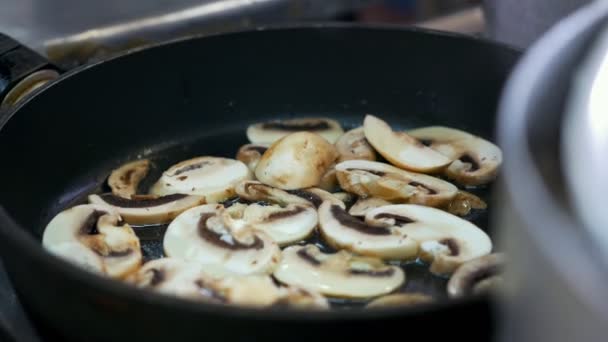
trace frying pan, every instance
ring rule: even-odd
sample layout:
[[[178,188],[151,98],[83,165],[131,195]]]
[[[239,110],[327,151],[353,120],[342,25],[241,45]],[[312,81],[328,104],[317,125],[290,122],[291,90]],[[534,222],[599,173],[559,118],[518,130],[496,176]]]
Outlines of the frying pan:
[[[327,24],[276,28],[184,39],[134,51],[119,57],[66,72],[57,80],[48,84],[5,113],[0,120],[0,145],[2,190],[0,194],[0,252],[11,279],[28,312],[45,333],[65,339],[94,341],[127,340],[157,341],[194,339],[255,340],[378,338],[396,334],[403,337],[421,334],[431,338],[488,339],[493,329],[491,298],[482,296],[416,307],[375,311],[337,310],[322,313],[276,309],[263,311],[194,303],[137,290],[127,285],[89,274],[47,253],[41,246],[41,234],[48,221],[61,210],[78,202],[88,193],[99,191],[111,170],[122,163],[143,156],[152,158],[159,171],[177,161],[198,155],[234,156],[238,147],[246,142],[245,129],[248,124],[270,119],[309,116],[325,116],[338,119],[346,128],[361,125],[364,114],[373,113],[399,128],[438,125],[454,126],[493,140],[497,99],[504,81],[519,55],[517,50],[476,38],[443,33],[386,26],[362,26],[347,24]],[[428,272],[412,272],[407,282],[443,292],[444,281],[429,280]],[[485,214],[476,219],[483,229],[490,229]]]

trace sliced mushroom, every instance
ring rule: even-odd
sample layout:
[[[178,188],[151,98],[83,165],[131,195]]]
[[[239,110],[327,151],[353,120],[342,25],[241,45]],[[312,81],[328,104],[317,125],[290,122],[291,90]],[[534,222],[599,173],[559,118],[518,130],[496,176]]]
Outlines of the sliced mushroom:
[[[156,198],[144,198],[128,199],[117,196],[113,194],[107,194],[97,195],[95,194],[88,197],[90,203],[100,205],[109,206],[116,210],[127,223],[132,224],[157,224],[168,223],[184,211],[191,208],[205,203],[205,198],[201,196],[178,194],[168,195]]]
[[[339,184],[337,178],[337,174],[335,168],[335,164],[332,164],[323,175],[319,183],[318,187],[329,192],[337,190],[339,188]]]
[[[335,144],[340,156],[339,157],[338,162],[349,160],[366,160],[375,161],[377,158],[375,150],[366,139],[363,127],[358,127],[347,132],[343,135],[340,138]]]
[[[326,118],[296,118],[298,119],[278,120],[255,124],[248,127],[247,132],[247,136],[250,141],[255,144],[271,144],[285,136],[295,132],[304,131],[312,132],[318,134],[331,143],[335,143],[344,132],[339,123],[334,120]]]
[[[258,180],[266,184],[283,189],[297,189],[317,186],[320,182],[322,177],[330,166],[333,164],[338,155],[334,146],[317,134],[308,132],[297,132],[286,136],[275,142],[264,154],[256,167],[255,174]]]
[[[199,157],[193,159],[187,160],[174,165],[164,172],[162,176],[151,189],[151,193],[157,195],[162,196],[172,194],[188,194],[204,196],[207,203],[216,203],[234,196],[234,187],[241,181],[251,179],[252,175],[247,166],[241,162],[233,159],[214,157]]]
[[[502,283],[502,278],[501,274],[505,263],[505,256],[501,253],[493,253],[469,261],[460,266],[451,277],[448,283],[447,288],[448,295],[453,298],[463,297],[472,294],[476,294],[483,293],[495,289]]]
[[[283,259],[273,275],[281,282],[290,285],[311,289],[330,296],[354,298],[364,298],[373,297],[389,293],[403,284],[405,280],[405,274],[400,268],[384,264],[380,259],[355,256],[345,250],[334,254],[324,254],[314,244],[305,246],[293,246],[286,248],[283,252]]]
[[[358,199],[356,203],[349,209],[349,214],[353,216],[365,217],[368,211],[383,206],[387,205],[391,205],[392,203],[383,199],[372,197],[367,198],[362,198]]]
[[[257,165],[262,156],[268,148],[268,144],[246,144],[241,147],[237,152],[236,159],[244,163],[253,173]]]
[[[372,301],[365,306],[368,308],[377,308],[390,307],[409,306],[427,304],[433,302],[433,298],[425,294],[419,293],[400,293],[398,294],[394,294],[383,296],[379,298]]]
[[[456,129],[439,126],[432,126],[409,131],[406,133],[417,139],[423,144],[449,158],[452,162],[444,172],[450,178],[461,184],[474,186],[488,183],[495,179],[499,168],[502,162],[502,153],[499,147],[492,143],[484,139]]]
[[[460,265],[470,260],[490,253],[492,249],[492,242],[486,233],[470,222],[441,210],[424,206],[408,204],[402,205],[392,205],[380,207],[368,212],[365,219],[366,223],[372,225],[385,225],[386,229],[397,229],[402,233],[419,244],[419,258],[431,263],[430,272],[437,274],[450,274]]]
[[[325,200],[330,201],[344,207],[344,204],[330,193],[322,190],[313,188],[300,190],[282,190],[254,181],[246,181],[239,184],[236,188],[236,192],[241,198],[251,201],[258,201],[264,204],[252,203],[244,211],[244,220],[253,227],[267,232],[279,245],[284,245],[302,240],[311,234],[318,222],[316,207]]]
[[[473,209],[480,210],[486,209],[487,205],[482,199],[475,195],[471,193],[460,190],[456,195],[449,203],[447,206],[447,211],[455,215],[461,216],[465,216],[469,214]]]
[[[269,276],[265,275],[251,275],[247,276],[231,274],[218,277],[208,273],[205,265],[198,263],[175,258],[163,258],[148,262],[136,273],[132,280],[133,285],[162,293],[189,299],[199,300],[221,304],[231,304],[247,306],[267,306],[271,305],[280,299],[281,293]]]
[[[55,216],[47,226],[43,235],[43,245],[51,252],[88,270],[107,275],[114,278],[121,278],[136,270],[140,266],[142,259],[139,240],[129,225],[123,222],[119,214],[107,207],[95,205],[79,205],[66,210]]]
[[[386,122],[372,115],[367,115],[364,120],[364,132],[368,142],[374,147],[377,152],[390,162],[398,167],[412,171],[423,172],[434,172],[442,170],[453,160],[434,150],[424,145],[417,139],[403,132],[394,132]]]
[[[285,307],[297,309],[329,309],[329,304],[326,298],[317,291],[305,289],[300,287],[292,286],[280,287],[280,298],[272,305],[276,307]]]
[[[164,249],[167,256],[181,258],[219,266],[231,272],[242,274],[256,274],[271,273],[280,260],[280,249],[270,236],[262,231],[253,229],[242,219],[245,207],[241,205],[234,205],[226,209],[221,205],[202,205],[188,210],[179,215],[168,227],[164,237]]]
[[[354,195],[350,193],[340,191],[342,192],[336,192],[332,193],[333,196],[344,203],[346,207],[348,207],[352,205],[357,199],[358,198]]]
[[[108,183],[114,195],[125,198],[131,198],[131,196],[136,194],[139,183],[147,176],[150,166],[150,161],[146,159],[126,163],[112,172],[108,179]]]
[[[394,201],[434,206],[440,206],[446,204],[456,195],[458,188],[450,183],[434,177],[426,175],[403,170],[384,163],[360,160],[351,160],[340,163],[336,166],[337,176],[341,186],[345,190],[364,198],[369,197],[375,197],[389,201]]]
[[[370,225],[357,218],[350,215],[341,207],[328,202],[324,202],[319,209],[319,217],[320,231],[324,239],[328,244],[337,249],[345,249],[359,254],[387,259],[396,259],[403,260],[412,259],[416,257],[418,250],[418,246],[417,242],[411,239],[397,227],[386,227],[386,224]]]

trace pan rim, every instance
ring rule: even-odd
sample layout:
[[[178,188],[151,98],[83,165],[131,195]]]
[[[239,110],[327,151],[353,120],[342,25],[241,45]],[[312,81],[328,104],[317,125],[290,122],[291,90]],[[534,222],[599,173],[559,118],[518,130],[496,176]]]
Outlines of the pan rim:
[[[435,302],[430,304],[411,307],[387,308],[372,310],[337,310],[325,311],[311,310],[258,309],[236,306],[236,307],[194,302],[139,289],[127,284],[82,270],[76,266],[45,251],[40,242],[24,230],[0,203],[0,235],[11,243],[22,248],[31,258],[64,275],[69,279],[107,293],[116,299],[125,298],[138,302],[168,309],[179,310],[189,314],[210,314],[234,318],[257,319],[268,319],[276,321],[294,321],[311,322],[320,321],[381,319],[391,317],[416,316],[420,314],[430,314],[469,305],[477,305],[487,303],[492,299],[487,295],[481,295]],[[157,48],[209,38],[248,34],[256,32],[271,32],[295,30],[313,30],[340,29],[346,31],[360,30],[404,32],[418,34],[424,34],[468,41],[472,43],[495,46],[518,56],[523,52],[519,48],[482,37],[417,27],[406,27],[402,25],[381,23],[355,23],[322,22],[318,23],[298,23],[271,25],[219,33],[191,35],[131,49],[107,59],[80,66],[68,71],[55,80],[46,84],[33,92],[17,105],[0,115],[0,132],[11,117],[45,91],[82,72],[106,63]]]

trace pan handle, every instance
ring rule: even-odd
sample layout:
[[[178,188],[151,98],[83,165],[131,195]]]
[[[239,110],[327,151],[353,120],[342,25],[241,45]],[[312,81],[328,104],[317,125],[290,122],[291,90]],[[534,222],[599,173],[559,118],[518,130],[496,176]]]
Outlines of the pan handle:
[[[44,84],[59,77],[61,69],[51,63],[42,56],[11,38],[0,33],[0,111],[3,111],[15,105],[29,94]]]

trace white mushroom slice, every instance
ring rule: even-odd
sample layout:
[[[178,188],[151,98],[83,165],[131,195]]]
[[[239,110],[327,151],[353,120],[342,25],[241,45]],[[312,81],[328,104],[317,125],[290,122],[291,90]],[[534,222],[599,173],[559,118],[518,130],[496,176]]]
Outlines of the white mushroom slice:
[[[460,266],[453,274],[448,282],[447,289],[448,295],[453,298],[463,297],[472,294],[484,293],[497,287],[502,283],[502,278],[501,274],[505,263],[505,256],[500,253],[494,253],[477,258],[469,261]]]
[[[423,144],[452,160],[452,162],[444,172],[450,178],[461,184],[474,186],[488,183],[495,179],[499,168],[502,162],[502,153],[499,147],[492,143],[484,139],[456,129],[439,126],[433,126],[413,130],[406,133],[417,139]]]
[[[256,274],[271,273],[276,266],[280,259],[280,251],[278,245],[266,233],[251,228],[242,218],[244,206],[235,205],[227,209],[220,205],[202,205],[188,210],[179,215],[168,227],[164,237],[164,249],[167,256],[197,261],[204,264],[218,265],[231,272],[242,274]]]
[[[318,188],[306,188],[308,189],[288,190],[287,192],[307,200],[317,208],[319,208],[324,201],[328,201],[345,209],[345,204],[338,196],[322,189]]]
[[[191,208],[205,203],[205,198],[201,196],[178,194],[174,194],[156,198],[131,199],[127,199],[110,194],[94,195],[88,197],[90,203],[100,205],[109,206],[116,210],[127,223],[132,224],[157,224],[168,223],[184,211]]]
[[[278,120],[255,124],[248,127],[247,132],[247,136],[250,141],[255,144],[271,144],[283,137],[294,132],[305,131],[312,132],[318,134],[331,143],[335,143],[344,132],[339,123],[334,120],[326,118],[296,118],[298,119]]]
[[[247,306],[268,306],[280,299],[281,293],[270,277],[266,275],[253,275],[249,276],[235,275],[228,275],[221,277],[217,277],[207,272],[207,266],[198,263],[175,258],[163,258],[147,262],[133,277],[132,281],[136,286],[166,294],[190,299],[199,300],[221,304],[233,304]]]
[[[394,201],[434,206],[441,206],[450,201],[458,192],[458,188],[450,183],[434,177],[426,175],[403,170],[384,163],[360,160],[351,160],[340,163],[336,166],[337,176],[342,188],[361,197],[375,197],[389,201]]]
[[[492,249],[492,242],[486,233],[470,222],[438,209],[417,205],[405,204],[403,205],[393,205],[380,207],[368,212],[365,219],[366,223],[372,225],[379,225],[384,224],[389,229],[397,229],[402,233],[419,244],[419,258],[431,263],[430,272],[437,274],[450,274],[460,265],[470,260],[490,253]]]
[[[368,142],[375,148],[375,150],[391,163],[401,168],[413,171],[422,172],[433,172],[441,170],[447,166],[453,160],[434,150],[424,145],[417,139],[412,137],[405,133],[393,131],[387,123],[376,117],[371,115],[366,115],[364,122],[364,132]]]
[[[273,304],[274,307],[285,307],[297,309],[305,309],[309,310],[314,309],[329,309],[329,304],[326,298],[318,292],[313,290],[310,290],[294,286],[280,287],[280,299]]]
[[[148,174],[150,166],[150,161],[146,159],[126,163],[112,172],[108,179],[108,183],[114,195],[125,198],[129,198],[137,193],[137,188],[139,184]]]
[[[365,257],[357,257],[344,250],[334,254],[324,254],[314,244],[305,246],[293,246],[286,248],[283,252],[283,259],[273,276],[281,282],[287,284],[317,291],[325,295],[352,298],[368,298],[390,293],[403,284],[405,280],[405,274],[400,268],[384,264],[380,259]]]
[[[264,144],[246,144],[241,147],[237,152],[236,159],[244,163],[253,173],[257,165],[262,156],[266,151],[268,149],[268,145]]]
[[[207,203],[216,203],[231,197],[234,195],[234,187],[241,181],[251,179],[252,175],[246,165],[239,161],[227,158],[211,157],[199,157],[193,159],[187,160],[174,165],[164,172],[161,177],[151,189],[151,193],[157,195],[161,196],[178,193],[205,196]]]
[[[349,214],[353,216],[365,217],[368,211],[383,206],[392,204],[391,202],[378,198],[372,197],[367,198],[362,198],[358,199],[356,203],[349,209]]]
[[[387,259],[394,259],[405,260],[415,258],[418,252],[418,246],[417,242],[408,237],[399,227],[386,227],[386,224],[370,225],[357,218],[350,215],[342,208],[329,202],[324,202],[319,209],[319,215],[320,231],[324,239],[328,244],[337,249],[346,249],[359,254]]]
[[[244,211],[243,219],[254,228],[262,230],[270,235],[274,241],[280,245],[284,245],[299,241],[309,236],[317,225],[318,221],[317,212],[313,206],[323,201],[316,191],[325,196],[334,198],[330,194],[318,189],[285,191],[254,181],[245,181],[236,186],[236,192],[241,198],[251,201],[262,201],[264,205],[255,203],[248,205]]]
[[[469,214],[473,209],[480,210],[486,209],[487,205],[482,199],[475,195],[471,193],[460,190],[456,195],[449,203],[447,206],[447,211],[452,214],[460,216],[465,216]]]
[[[136,270],[140,266],[142,259],[139,240],[129,225],[123,222],[120,216],[109,207],[95,205],[79,205],[66,210],[55,216],[47,226],[43,235],[43,245],[50,251],[86,269],[116,278],[121,278]]]
[[[331,194],[333,195],[333,196],[344,203],[345,205],[348,204],[352,204],[357,199],[356,196],[350,193],[346,192],[336,192]]]
[[[349,160],[366,160],[375,161],[377,158],[375,150],[366,139],[363,127],[359,127],[349,131],[342,135],[335,145],[340,156],[339,157],[338,162]]]
[[[433,302],[433,298],[425,294],[417,293],[401,293],[397,294],[394,294],[383,296],[372,301],[365,306],[368,308],[377,308],[392,307],[409,306],[427,304]]]
[[[255,174],[258,180],[266,184],[283,189],[298,189],[316,186],[320,183],[321,178],[336,159],[338,154],[334,146],[317,134],[308,132],[297,132],[286,136],[275,142],[264,154],[256,167]]]

